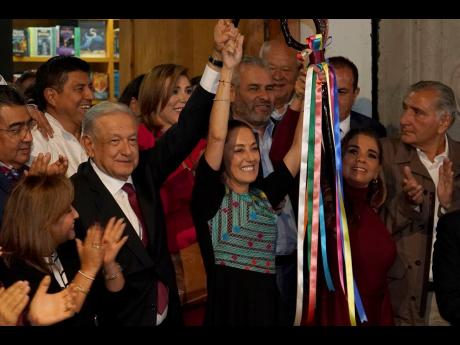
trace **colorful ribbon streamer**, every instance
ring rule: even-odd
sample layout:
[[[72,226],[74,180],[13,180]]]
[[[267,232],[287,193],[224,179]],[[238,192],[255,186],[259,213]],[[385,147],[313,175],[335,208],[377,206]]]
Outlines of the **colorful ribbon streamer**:
[[[321,35],[313,35],[307,39],[307,45],[312,51],[309,56],[310,60],[325,72],[327,84],[327,104],[323,104],[322,86],[311,64],[307,69],[304,104],[305,121],[303,121],[299,198],[298,237],[298,277],[295,325],[300,325],[302,318],[302,314],[304,290],[304,260],[306,255],[308,274],[308,298],[306,318],[306,324],[313,324],[316,304],[316,297],[318,262],[318,247],[321,247],[323,270],[327,286],[330,291],[335,291],[329,269],[326,245],[326,235],[324,206],[320,188],[322,147],[324,134],[333,145],[331,157],[334,177],[331,181],[335,188],[335,202],[337,242],[337,253],[340,285],[346,296],[349,311],[350,325],[356,325],[355,304],[361,322],[366,322],[367,318],[359,295],[359,291],[353,277],[352,261],[349,235],[346,214],[343,199],[343,188],[339,117],[336,79],[332,69],[324,61],[323,41]],[[332,123],[331,133],[322,133],[323,109],[326,105],[329,108],[326,128],[330,128]],[[308,238],[305,245],[305,234]]]

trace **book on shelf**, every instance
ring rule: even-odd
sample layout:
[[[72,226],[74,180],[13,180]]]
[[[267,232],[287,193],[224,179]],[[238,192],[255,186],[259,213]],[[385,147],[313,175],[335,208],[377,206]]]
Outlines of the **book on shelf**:
[[[56,47],[56,32],[55,27],[37,27],[33,29],[37,30],[36,31],[36,56],[50,56],[50,57],[55,55]]]
[[[80,28],[71,26],[61,26],[57,25],[56,28],[56,54],[63,56],[79,56],[80,51],[79,46],[80,48]]]
[[[80,34],[80,57],[106,57],[106,22],[103,20],[79,20]]]
[[[92,75],[92,82],[94,91],[93,94],[95,99],[98,100],[104,100],[108,99],[108,74],[99,72],[93,72]]]
[[[23,29],[13,29],[12,33],[12,37],[13,55],[16,56],[27,56],[28,54],[28,45],[27,34],[27,30]]]
[[[28,56],[34,57],[37,56],[37,32],[35,27],[29,27],[26,29],[28,40],[28,46],[29,44],[28,51]]]
[[[114,56],[115,58],[119,58],[119,28],[115,28],[117,29],[114,29]]]
[[[119,70],[114,70],[114,97],[118,99],[120,95],[119,77]]]

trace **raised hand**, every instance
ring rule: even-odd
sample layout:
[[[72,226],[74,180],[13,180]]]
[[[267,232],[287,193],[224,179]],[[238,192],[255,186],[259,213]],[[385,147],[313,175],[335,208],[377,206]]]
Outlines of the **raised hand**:
[[[229,39],[226,43],[222,51],[223,61],[225,67],[229,69],[233,68],[240,63],[242,57],[243,47],[244,36],[243,37],[239,32],[234,39]]]
[[[442,164],[439,169],[439,179],[437,189],[437,193],[440,205],[445,209],[448,209],[451,205],[452,200],[453,192],[454,179],[453,164],[451,160],[447,158],[445,158]]]
[[[46,140],[50,139],[48,138],[53,138],[54,132],[52,128],[44,114],[44,113],[39,110],[36,105],[30,104],[28,104],[27,107],[30,117],[36,121],[37,121],[37,127],[38,129]]]
[[[214,49],[219,53],[221,53],[225,46],[226,42],[230,39],[235,39],[238,33],[238,29],[234,27],[233,23],[231,19],[219,19],[214,29]]]
[[[29,300],[28,292],[31,290],[27,281],[18,281],[6,289],[4,287],[0,287],[0,326],[13,326],[17,324],[19,317],[27,304]]]
[[[409,166],[404,166],[403,171],[404,176],[403,183],[403,190],[406,194],[407,199],[414,205],[418,205],[422,204],[423,200],[423,186],[417,182],[415,178],[412,174],[411,170]]]
[[[94,278],[102,265],[104,256],[104,252],[102,242],[102,227],[98,224],[93,224],[88,230],[85,238],[83,242],[79,239],[76,239],[77,248],[80,259],[81,265],[81,270],[86,274]]]
[[[47,293],[51,280],[50,276],[45,276],[42,280],[34,296],[33,297],[29,307],[28,318],[32,325],[47,326],[64,320],[73,316],[76,311],[76,306],[75,302],[78,292],[73,284],[70,285],[59,293],[49,294]]]
[[[37,157],[33,161],[28,171],[23,172],[26,176],[31,175],[49,175],[47,176],[56,175],[65,175],[68,167],[68,159],[60,154],[59,157],[54,163],[50,164],[51,157],[51,153],[39,153]]]
[[[54,175],[65,175],[67,171],[68,165],[68,158],[62,155],[59,155],[59,158],[53,163],[49,165],[48,166],[46,174],[49,176]]]
[[[115,217],[111,217],[105,228],[104,233],[102,238],[102,242],[104,249],[104,257],[103,261],[104,265],[106,265],[114,262],[117,255],[122,246],[125,244],[128,239],[128,235],[122,237],[126,224],[123,218],[119,218],[117,221]]]

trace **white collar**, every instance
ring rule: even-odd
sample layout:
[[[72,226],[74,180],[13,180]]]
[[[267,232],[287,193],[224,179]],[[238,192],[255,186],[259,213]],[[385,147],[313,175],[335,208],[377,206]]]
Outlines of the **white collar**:
[[[109,191],[112,195],[114,195],[123,187],[125,183],[129,183],[133,184],[132,178],[130,175],[126,181],[120,180],[109,175],[100,169],[99,169],[95,163],[92,159],[90,159],[90,163],[96,173],[104,185]]]
[[[75,139],[76,140],[78,140],[75,136],[66,130],[64,128],[62,125],[54,116],[47,112],[45,112],[45,116],[50,124],[51,125],[61,131],[63,136],[68,136]]]
[[[349,114],[343,121],[340,121],[340,128],[344,136],[350,131],[351,125],[351,118]]]
[[[436,163],[438,161],[442,161],[445,159],[443,158],[448,158],[449,149],[449,145],[448,140],[446,134],[445,136],[445,141],[446,145],[445,146],[445,150],[441,153],[435,156],[433,161]],[[421,149],[417,148],[416,149],[417,153],[419,157],[426,159],[428,161],[430,161],[426,155]]]

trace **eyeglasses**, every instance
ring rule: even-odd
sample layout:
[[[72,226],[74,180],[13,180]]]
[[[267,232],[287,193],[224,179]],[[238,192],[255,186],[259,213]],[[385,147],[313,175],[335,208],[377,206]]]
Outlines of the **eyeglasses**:
[[[6,129],[0,128],[0,132],[1,131],[7,132],[10,136],[17,138],[23,139],[27,133],[34,129],[37,125],[37,121],[32,119],[27,122],[23,123],[19,123],[14,125],[9,128]]]

